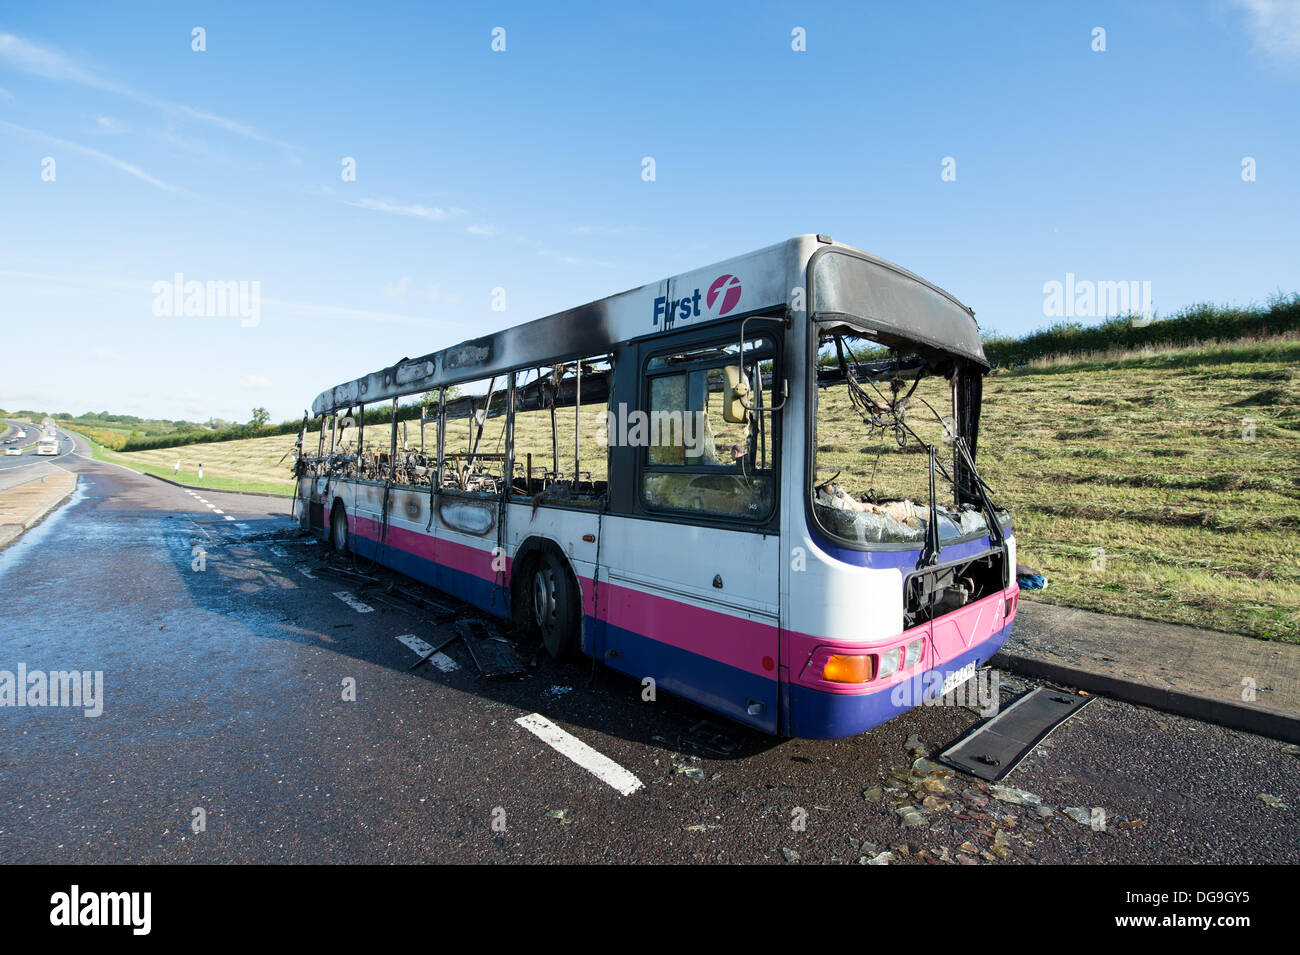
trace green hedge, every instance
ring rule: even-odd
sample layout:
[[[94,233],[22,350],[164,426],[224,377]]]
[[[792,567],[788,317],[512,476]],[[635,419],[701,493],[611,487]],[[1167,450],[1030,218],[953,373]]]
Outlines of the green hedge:
[[[296,435],[302,424],[300,418],[273,425],[269,424],[260,427],[250,424],[230,426],[222,429],[181,431],[150,437],[136,437],[128,439],[119,450],[126,452],[161,449],[196,444],[281,435]],[[366,410],[364,424],[388,424],[391,420],[391,407],[387,404]],[[419,419],[421,410],[419,405],[399,406],[397,417],[399,421]],[[309,419],[307,432],[317,434],[316,419]]]
[[[1018,339],[990,333],[982,337],[985,355],[994,366],[1014,367],[1039,358],[1159,345],[1183,345],[1199,342],[1236,340],[1244,337],[1272,335],[1300,329],[1300,293],[1273,298],[1267,306],[1231,307],[1202,304],[1190,306],[1167,318],[1156,318],[1145,324],[1135,324],[1134,316],[1110,318],[1093,327],[1077,322],[1058,322]]]

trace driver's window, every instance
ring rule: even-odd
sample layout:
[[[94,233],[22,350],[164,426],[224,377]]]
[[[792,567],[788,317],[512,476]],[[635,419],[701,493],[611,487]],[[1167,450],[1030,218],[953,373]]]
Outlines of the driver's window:
[[[646,447],[642,475],[643,497],[648,508],[760,518],[770,513],[774,496],[774,451],[772,397],[774,347],[770,339],[747,340],[742,363],[737,340],[653,358],[647,364],[646,407],[642,410],[645,433],[641,443]]]

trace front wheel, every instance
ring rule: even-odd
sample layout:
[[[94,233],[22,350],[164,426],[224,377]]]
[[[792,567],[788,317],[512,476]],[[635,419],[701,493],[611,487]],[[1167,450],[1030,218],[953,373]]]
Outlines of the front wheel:
[[[540,632],[544,646],[552,657],[559,660],[572,656],[578,648],[581,616],[578,591],[571,574],[559,559],[551,553],[541,554],[532,576],[530,587],[533,622]]]

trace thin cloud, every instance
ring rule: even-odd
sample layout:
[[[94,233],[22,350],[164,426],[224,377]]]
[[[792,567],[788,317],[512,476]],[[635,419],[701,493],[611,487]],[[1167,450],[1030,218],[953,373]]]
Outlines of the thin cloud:
[[[125,131],[126,127],[122,122],[108,115],[98,115],[95,120],[97,131],[110,134],[117,134]]]
[[[381,290],[381,294],[386,297],[397,301],[404,302],[407,298],[411,287],[412,281],[411,277],[405,276],[396,282],[388,282]]]
[[[237,382],[237,386],[245,390],[265,390],[271,386],[270,380],[261,375],[251,373],[245,375]]]
[[[43,273],[0,269],[0,282],[7,280],[31,284],[44,289],[82,289],[120,293],[137,297],[147,305],[151,301],[153,280],[120,278],[93,274]],[[456,327],[456,323],[445,320],[412,315],[366,310],[294,300],[286,300],[262,296],[262,306],[273,306],[288,312],[315,318],[350,320],[440,328]]]
[[[1294,61],[1300,59],[1300,4],[1293,0],[1232,0],[1233,4],[1245,12],[1248,30],[1256,47],[1275,57]]]
[[[42,139],[62,147],[88,156],[111,166],[161,190],[193,198],[202,198],[190,191],[159,179],[137,166],[109,154],[42,132],[0,120],[0,129],[6,129],[27,136]]]
[[[610,268],[617,268],[616,264],[606,261],[586,259],[573,256],[547,249],[539,249],[537,253],[540,256],[554,259],[566,265],[589,267]]]
[[[608,226],[584,224],[573,227],[572,233],[579,235],[596,235],[605,236],[622,235],[634,232],[644,232],[644,227],[634,225]]]
[[[263,297],[262,305],[282,308],[288,312],[294,312],[317,318],[332,318],[426,327],[453,327],[455,323],[433,318],[357,309],[299,301],[274,299]]]
[[[465,230],[468,234],[492,237],[500,234],[500,229],[493,225],[471,225]]]
[[[292,152],[295,147],[265,135],[253,127],[205,110],[155,97],[99,75],[83,67],[56,51],[43,47],[12,34],[0,34],[0,59],[26,73],[61,82],[76,84],[111,93],[160,110],[176,112],[251,140],[280,147]]]
[[[438,207],[431,207],[418,204],[403,204],[390,199],[364,198],[356,201],[345,200],[345,204],[374,211],[397,215],[440,221],[462,214],[464,210],[453,208],[449,210]]]

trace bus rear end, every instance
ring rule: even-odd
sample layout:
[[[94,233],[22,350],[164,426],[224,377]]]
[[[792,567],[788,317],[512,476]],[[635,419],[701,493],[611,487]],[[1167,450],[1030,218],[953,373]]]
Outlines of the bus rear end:
[[[963,701],[983,700],[970,680],[1007,640],[1016,611],[1015,548],[1009,516],[975,463],[984,376],[988,369],[972,313],[941,290],[896,267],[845,247],[819,251],[808,264],[809,322],[803,333],[806,368],[804,452],[801,502],[791,504],[787,525],[796,557],[789,572],[782,653],[785,727],[792,737],[829,738],[855,735],[961,686]]]

